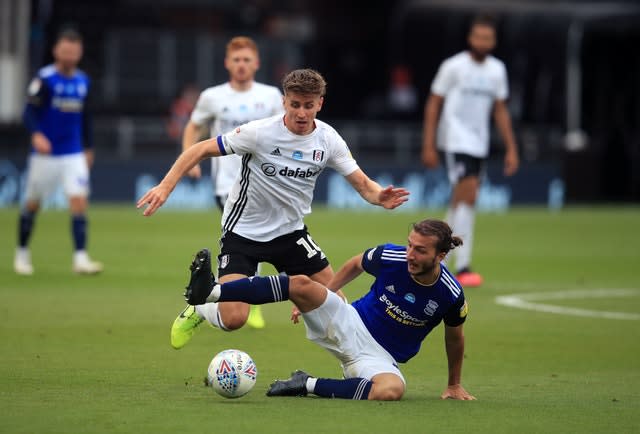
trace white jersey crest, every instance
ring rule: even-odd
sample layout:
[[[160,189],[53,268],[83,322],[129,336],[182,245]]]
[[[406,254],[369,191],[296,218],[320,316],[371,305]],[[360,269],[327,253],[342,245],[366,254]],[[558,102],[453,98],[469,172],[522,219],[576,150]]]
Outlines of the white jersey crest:
[[[210,125],[210,137],[216,137],[250,121],[268,117],[283,112],[282,96],[278,88],[260,83],[254,82],[249,90],[243,91],[235,91],[228,82],[223,84],[209,88],[202,92],[191,116],[191,121],[199,125]],[[228,156],[230,157],[212,159],[212,175],[215,180],[215,195],[224,196],[228,195],[241,166],[241,158],[237,156]]]
[[[284,124],[283,116],[277,115],[272,117],[251,122],[216,138],[222,154],[236,154],[242,156],[241,170],[232,188],[222,216],[222,229],[256,241],[264,242],[303,228],[303,217],[310,213],[316,180],[325,167],[332,167],[344,177],[359,169],[345,142],[331,126],[319,120],[315,121],[316,128],[310,134],[302,136],[291,133]]]

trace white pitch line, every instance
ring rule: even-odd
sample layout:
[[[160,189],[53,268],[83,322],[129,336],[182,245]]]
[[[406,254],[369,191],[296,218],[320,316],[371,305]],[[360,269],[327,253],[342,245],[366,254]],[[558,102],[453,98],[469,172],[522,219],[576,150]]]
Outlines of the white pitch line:
[[[632,289],[594,289],[592,290],[571,290],[563,291],[514,294],[496,297],[495,302],[501,305],[523,309],[549,313],[562,314],[586,317],[625,320],[640,320],[640,314],[635,313],[600,311],[552,305],[551,304],[535,303],[531,301],[550,300],[577,299],[592,298],[625,297],[640,295],[640,290]]]

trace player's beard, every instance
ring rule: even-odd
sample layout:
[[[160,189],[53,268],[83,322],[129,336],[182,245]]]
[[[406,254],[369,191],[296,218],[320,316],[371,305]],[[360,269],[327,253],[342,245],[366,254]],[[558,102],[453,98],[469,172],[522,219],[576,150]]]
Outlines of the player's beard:
[[[484,61],[489,54],[491,50],[483,50],[472,47],[469,47],[473,57],[473,58],[480,62]]]
[[[432,274],[436,266],[436,260],[435,258],[429,263],[425,263],[419,264],[420,266],[416,272],[409,271],[413,278],[417,279],[428,276]]]

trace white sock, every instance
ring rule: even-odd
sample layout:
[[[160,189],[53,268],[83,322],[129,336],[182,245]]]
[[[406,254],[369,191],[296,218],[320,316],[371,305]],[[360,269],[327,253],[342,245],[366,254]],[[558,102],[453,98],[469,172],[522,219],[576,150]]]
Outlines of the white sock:
[[[222,330],[229,331],[224,325],[220,316],[219,311],[219,307],[218,303],[207,303],[202,305],[196,305],[195,308],[197,314],[206,319],[209,323],[218,328]]]
[[[88,254],[86,250],[78,250],[74,252],[73,258],[74,262],[88,262],[89,258]]]
[[[211,293],[207,296],[206,301],[208,303],[214,303],[218,301],[220,297],[221,289],[221,288],[220,284],[216,284],[212,289]]]
[[[454,235],[460,236],[463,241],[463,245],[456,248],[456,269],[459,271],[465,268],[470,267],[471,261],[473,241],[473,233],[475,217],[475,208],[465,203],[459,203],[452,212],[452,227]]]
[[[314,393],[315,387],[317,380],[317,378],[311,377],[309,377],[306,381],[306,388],[308,393]]]

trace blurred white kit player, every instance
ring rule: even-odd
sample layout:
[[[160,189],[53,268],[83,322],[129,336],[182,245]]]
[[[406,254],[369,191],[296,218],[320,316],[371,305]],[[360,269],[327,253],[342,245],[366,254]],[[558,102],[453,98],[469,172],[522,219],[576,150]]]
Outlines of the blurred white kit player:
[[[210,137],[216,137],[250,121],[284,113],[282,103],[282,96],[278,88],[257,82],[253,82],[248,90],[237,90],[229,82],[206,89],[200,96],[191,117],[191,122],[199,126],[210,125]],[[216,197],[222,207],[241,169],[241,157],[237,155],[229,155],[222,158],[211,158],[212,176],[214,183]]]
[[[229,82],[208,88],[201,93],[183,135],[183,149],[186,149],[198,141],[204,129],[209,128],[210,137],[216,137],[250,121],[284,113],[282,95],[278,88],[253,81],[259,65],[258,49],[254,41],[246,37],[235,37],[228,43],[225,61],[225,66],[229,73]],[[233,185],[241,170],[241,157],[237,155],[229,155],[222,158],[211,158],[211,174],[214,185],[214,192],[217,205],[222,210]],[[263,328],[265,323],[259,306],[252,306],[248,322],[249,326],[256,328]],[[200,169],[198,165],[188,175],[200,177]]]
[[[477,273],[471,271],[471,259],[475,213],[474,209],[480,182],[489,152],[490,121],[492,113],[506,146],[504,175],[510,176],[517,170],[518,164],[517,150],[506,105],[508,86],[506,69],[503,62],[489,54],[495,45],[495,26],[488,17],[478,17],[472,25],[469,40],[470,50],[459,53],[447,59],[442,63],[432,84],[431,91],[425,110],[425,131],[422,160],[427,167],[436,167],[439,163],[435,145],[437,140],[438,149],[444,153],[448,176],[453,188],[447,219],[456,233],[462,237],[464,244],[454,252],[458,280],[464,286],[470,287],[482,285],[482,277]]]

